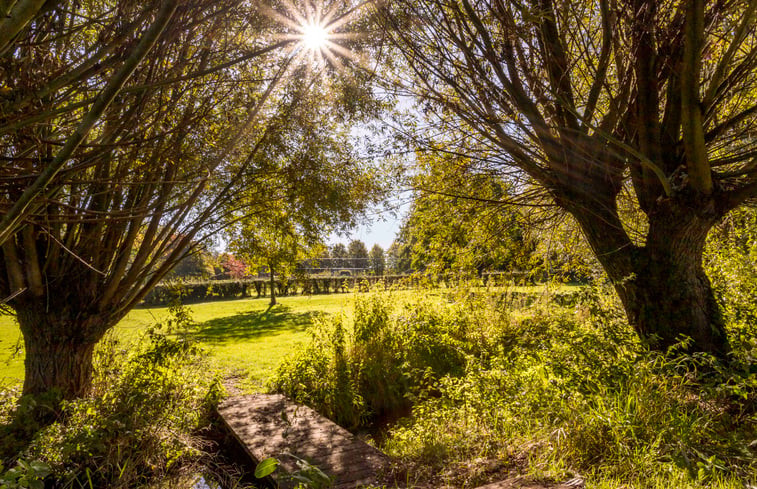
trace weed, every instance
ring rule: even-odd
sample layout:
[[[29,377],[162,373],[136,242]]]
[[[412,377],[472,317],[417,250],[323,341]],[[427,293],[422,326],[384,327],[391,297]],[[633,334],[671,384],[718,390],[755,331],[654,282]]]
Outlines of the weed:
[[[693,487],[708,487],[711,483],[728,487],[743,487],[742,481],[757,477],[757,419],[754,408],[757,378],[746,368],[736,371],[719,366],[711,357],[665,356],[643,350],[608,295],[597,289],[588,293],[574,310],[541,305],[505,318],[495,310],[479,311],[479,317],[496,316],[507,321],[499,325],[498,342],[488,345],[495,354],[469,358],[464,375],[444,377],[437,383],[439,395],[415,405],[412,416],[391,431],[386,448],[413,466],[431,466],[437,472],[479,458],[497,461],[504,467],[519,466],[537,477],[564,479],[580,473],[592,484],[611,480],[622,481],[629,487],[652,487],[684,480]],[[486,322],[472,326],[484,330],[492,327]],[[456,473],[458,482],[468,474]]]

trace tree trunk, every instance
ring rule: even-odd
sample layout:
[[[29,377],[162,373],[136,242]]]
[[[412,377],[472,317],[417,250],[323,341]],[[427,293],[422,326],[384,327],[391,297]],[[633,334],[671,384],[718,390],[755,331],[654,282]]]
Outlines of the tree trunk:
[[[730,350],[724,322],[708,278],[703,270],[699,261],[692,252],[670,255],[658,249],[646,247],[635,280],[616,284],[616,289],[625,307],[629,320],[644,341],[653,349],[665,351],[688,337],[691,342],[685,350],[691,352],[707,352],[725,361]]]
[[[274,270],[273,266],[269,263],[270,281],[270,287],[271,291],[270,296],[270,306],[272,306],[276,305],[275,279],[274,278]]]
[[[17,318],[23,335],[25,347],[25,375],[23,389],[23,394],[38,395],[57,390],[63,399],[74,399],[85,395],[90,391],[93,371],[92,358],[94,348],[106,329],[87,322],[62,320],[44,312],[43,307],[17,307]]]
[[[639,334],[653,349],[665,351],[685,339],[690,341],[686,349],[690,352],[706,352],[726,361],[730,350],[725,324],[708,278],[702,267],[702,254],[708,232],[716,220],[675,212],[667,212],[652,216],[646,245],[639,249],[635,257],[635,279],[616,282],[616,288],[627,312],[629,320]]]
[[[613,284],[622,302],[628,319],[644,343],[651,349],[665,351],[684,340],[688,341],[685,352],[706,352],[726,362],[730,348],[723,319],[708,278],[702,267],[702,253],[708,232],[721,215],[707,202],[690,202],[674,199],[659,203],[654,211],[649,213],[649,229],[644,246],[634,246],[623,230],[613,202],[606,198],[599,205],[596,201],[573,206],[569,209],[578,221],[588,241]]]

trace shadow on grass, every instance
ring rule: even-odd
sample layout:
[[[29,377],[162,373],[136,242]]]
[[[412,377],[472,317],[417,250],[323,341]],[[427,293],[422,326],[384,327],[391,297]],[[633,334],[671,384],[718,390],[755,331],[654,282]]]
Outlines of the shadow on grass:
[[[314,319],[323,313],[315,311],[301,312],[292,312],[288,306],[277,305],[268,307],[265,311],[255,311],[239,313],[232,316],[222,317],[199,323],[190,336],[200,341],[218,343],[253,339],[276,333],[291,333],[304,331],[310,325]]]

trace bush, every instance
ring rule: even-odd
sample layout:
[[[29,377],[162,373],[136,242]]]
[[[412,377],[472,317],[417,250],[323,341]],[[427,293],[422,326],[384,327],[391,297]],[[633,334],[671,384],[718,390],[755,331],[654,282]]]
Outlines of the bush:
[[[126,350],[115,339],[106,340],[97,348],[95,361],[96,369],[93,394],[88,397],[64,403],[62,415],[59,420],[40,430],[20,455],[22,459],[40,462],[51,468],[54,487],[136,487],[153,480],[161,480],[176,474],[181,467],[196,460],[201,454],[199,440],[192,433],[205,423],[211,407],[220,397],[220,385],[203,362],[200,350],[179,336],[171,335],[156,328],[150,331],[142,341]],[[170,322],[175,325],[185,323],[187,319],[180,311]],[[22,416],[23,401],[15,416]]]
[[[373,292],[356,298],[354,315],[351,323],[341,316],[323,319],[310,330],[311,340],[303,350],[283,362],[269,384],[270,389],[282,393],[299,402],[307,404],[338,423],[352,429],[369,426],[380,420],[392,419],[408,410],[415,400],[428,394],[444,375],[459,375],[464,371],[467,356],[477,351],[477,341],[467,333],[472,331],[467,323],[474,311],[464,311],[458,304],[441,304],[433,299],[396,309],[396,298],[390,293]]]
[[[227,300],[250,296],[250,290],[257,280],[247,279],[245,280],[215,280],[161,283],[152,288],[142,301],[144,306],[159,306],[171,304],[179,298],[184,304],[215,300]]]
[[[726,220],[713,230],[709,236],[704,255],[705,269],[712,282],[712,286],[722,310],[729,329],[729,336],[737,361],[742,362],[757,361],[757,212],[753,209],[742,209],[732,212]]]

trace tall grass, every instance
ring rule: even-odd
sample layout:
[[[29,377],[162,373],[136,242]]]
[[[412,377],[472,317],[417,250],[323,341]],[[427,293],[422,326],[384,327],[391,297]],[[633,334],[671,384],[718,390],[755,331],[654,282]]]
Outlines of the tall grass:
[[[588,289],[575,308],[561,307],[547,301],[516,308],[508,296],[463,288],[442,296],[420,291],[412,301],[398,307],[390,294],[376,293],[356,300],[354,320],[323,321],[313,333],[311,345],[283,365],[271,385],[350,427],[366,426],[393,414],[409,414],[389,431],[384,447],[413,475],[436,484],[450,483],[471,486],[503,477],[510,471],[524,472],[537,479],[563,480],[579,474],[587,480],[587,487],[743,487],[746,482],[757,480],[757,370],[749,355],[737,351],[735,364],[726,368],[705,356],[687,357],[672,352],[668,356],[645,351],[629,327],[613,295],[602,289]]]

